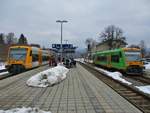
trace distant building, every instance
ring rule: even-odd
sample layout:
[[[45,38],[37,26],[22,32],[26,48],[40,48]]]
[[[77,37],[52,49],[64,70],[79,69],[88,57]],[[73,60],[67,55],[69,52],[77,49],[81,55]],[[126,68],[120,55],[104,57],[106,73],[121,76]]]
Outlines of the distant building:
[[[113,46],[114,47],[110,48],[107,41],[105,42],[100,43],[93,47],[92,46],[91,52],[94,53],[94,52],[108,50],[113,49],[126,47],[127,43],[121,42],[123,41],[114,40],[112,44]]]

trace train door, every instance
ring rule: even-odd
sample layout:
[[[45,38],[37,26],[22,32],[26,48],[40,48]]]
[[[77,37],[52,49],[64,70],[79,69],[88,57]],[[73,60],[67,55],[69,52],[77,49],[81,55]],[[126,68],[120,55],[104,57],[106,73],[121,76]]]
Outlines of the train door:
[[[108,54],[107,57],[107,63],[108,63],[107,67],[110,68],[111,68],[111,55]]]

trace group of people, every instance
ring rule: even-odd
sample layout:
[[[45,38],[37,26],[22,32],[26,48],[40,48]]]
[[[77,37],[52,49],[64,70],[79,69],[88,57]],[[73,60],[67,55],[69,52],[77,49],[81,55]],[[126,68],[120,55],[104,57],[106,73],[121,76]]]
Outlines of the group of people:
[[[76,67],[76,61],[72,58],[68,58],[63,60],[63,64],[68,68]]]
[[[64,65],[68,68],[76,67],[76,61],[72,58],[63,58],[62,61]],[[52,57],[49,61],[49,66],[57,66],[57,63],[54,57]],[[59,59],[58,57],[58,60],[60,63]]]
[[[49,62],[49,66],[57,66],[57,63],[54,57],[53,57],[51,58],[50,58]]]

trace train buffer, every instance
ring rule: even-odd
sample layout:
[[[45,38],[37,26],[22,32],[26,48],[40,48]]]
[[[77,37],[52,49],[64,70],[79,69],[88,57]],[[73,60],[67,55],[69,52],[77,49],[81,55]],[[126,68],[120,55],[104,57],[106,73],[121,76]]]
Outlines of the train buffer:
[[[49,67],[40,67],[30,71],[20,74],[16,76],[1,80],[0,83],[0,109],[3,110],[20,107],[24,106],[25,107],[37,107],[41,109],[46,111],[50,111],[53,113],[121,113],[125,112],[130,113],[141,113],[141,111],[139,110],[134,106],[122,97],[109,87],[94,76],[79,64],[78,63],[76,68],[71,68],[67,75],[66,79],[60,83],[50,87],[42,88],[29,87],[25,84],[28,79],[34,74],[47,68]]]

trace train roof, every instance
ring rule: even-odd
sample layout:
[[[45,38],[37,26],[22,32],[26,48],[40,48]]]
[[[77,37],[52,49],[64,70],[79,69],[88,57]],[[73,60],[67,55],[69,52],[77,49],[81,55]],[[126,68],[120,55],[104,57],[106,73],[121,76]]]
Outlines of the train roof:
[[[41,48],[29,45],[13,45],[9,47],[12,48],[32,48],[33,50],[37,50],[41,49]]]
[[[140,49],[136,48],[119,48],[117,49],[112,50],[100,51],[95,53],[95,54],[104,53],[116,52],[121,51],[140,51]]]

